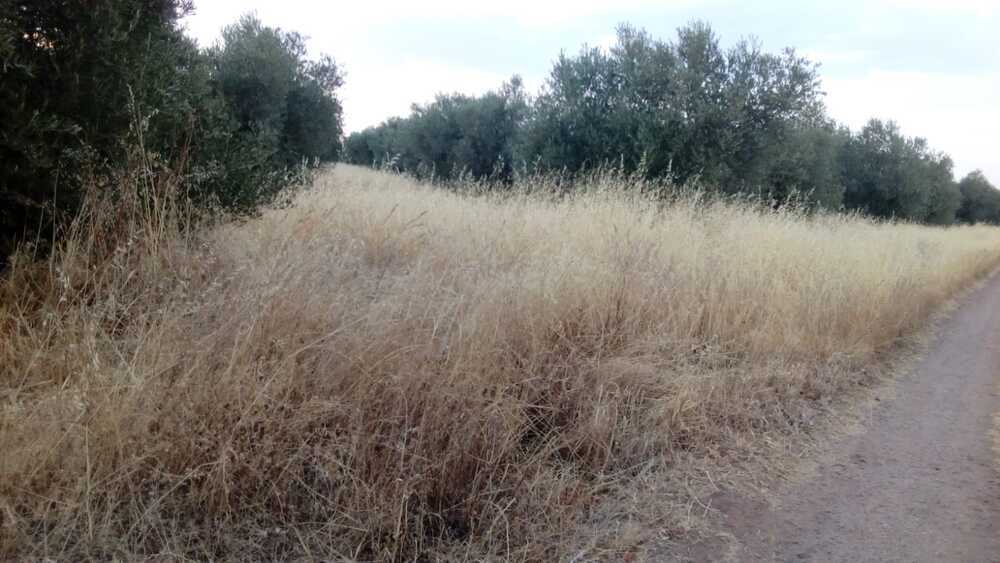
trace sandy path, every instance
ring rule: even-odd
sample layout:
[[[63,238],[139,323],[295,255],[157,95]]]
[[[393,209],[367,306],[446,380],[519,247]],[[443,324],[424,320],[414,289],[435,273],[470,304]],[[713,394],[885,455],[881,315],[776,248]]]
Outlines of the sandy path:
[[[994,416],[1000,417],[1000,277],[996,277],[970,294],[940,327],[924,358],[894,385],[893,397],[877,402],[864,424],[867,430],[837,441],[820,461],[811,477],[784,487],[771,506],[721,496],[715,506],[739,544],[728,556],[737,561],[929,561],[1000,562],[1000,461],[993,447]],[[721,552],[707,558],[721,558]]]

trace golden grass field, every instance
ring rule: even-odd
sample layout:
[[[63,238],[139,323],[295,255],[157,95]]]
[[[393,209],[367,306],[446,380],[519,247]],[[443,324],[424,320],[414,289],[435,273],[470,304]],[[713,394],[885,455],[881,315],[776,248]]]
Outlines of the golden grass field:
[[[656,201],[614,174],[594,176],[575,196],[557,197],[540,180],[509,195],[459,194],[380,172],[338,165],[285,208],[268,210],[258,218],[178,231],[185,215],[172,206],[95,202],[53,257],[36,263],[21,254],[0,285],[0,558],[185,558],[411,560],[630,558],[653,533],[668,539],[684,533],[685,472],[739,464],[761,444],[793,434],[827,401],[869,380],[882,355],[922,328],[935,308],[1000,264],[1000,229],[984,226],[940,228],[884,223],[689,196]],[[659,481],[671,502],[643,501],[641,487]]]

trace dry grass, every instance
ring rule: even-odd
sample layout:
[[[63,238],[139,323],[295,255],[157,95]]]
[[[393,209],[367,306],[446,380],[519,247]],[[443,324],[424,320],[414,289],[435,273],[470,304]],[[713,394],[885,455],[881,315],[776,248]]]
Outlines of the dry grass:
[[[928,228],[682,199],[661,206],[609,177],[595,178],[584,195],[561,199],[539,195],[461,197],[377,172],[338,166],[288,208],[179,237],[172,208],[123,213],[98,202],[50,263],[32,264],[20,256],[0,287],[0,558],[37,557],[341,558],[366,560],[461,559],[551,560],[631,549],[623,528],[601,521],[610,498],[682,453],[717,465],[736,461],[764,437],[776,438],[796,428],[814,405],[867,379],[864,370],[902,338],[919,328],[934,308],[1000,263],[1000,230],[986,227]],[[678,515],[660,514],[669,533]]]

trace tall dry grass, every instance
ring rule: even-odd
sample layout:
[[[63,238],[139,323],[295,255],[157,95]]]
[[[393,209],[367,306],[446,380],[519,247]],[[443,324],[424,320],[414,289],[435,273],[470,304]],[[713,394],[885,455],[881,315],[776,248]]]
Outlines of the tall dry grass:
[[[988,227],[930,228],[769,209],[747,203],[678,199],[663,205],[611,176],[592,179],[582,195],[556,198],[537,186],[516,195],[470,197],[433,189],[400,177],[340,165],[287,208],[271,210],[256,219],[177,234],[185,214],[169,206],[143,209],[138,199],[97,202],[49,262],[37,264],[18,257],[0,287],[0,558],[28,557],[333,558],[366,560],[463,559],[547,560],[621,550],[621,513],[604,509],[619,486],[684,454],[727,464],[762,439],[775,439],[800,424],[812,405],[857,384],[882,353],[921,326],[935,307],[1000,263],[1000,230]],[[670,531],[671,513],[656,524]]]

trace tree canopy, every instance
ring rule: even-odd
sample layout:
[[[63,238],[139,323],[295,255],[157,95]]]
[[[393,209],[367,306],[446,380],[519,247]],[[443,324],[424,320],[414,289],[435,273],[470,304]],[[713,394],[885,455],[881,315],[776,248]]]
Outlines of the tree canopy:
[[[413,105],[410,118],[390,120],[380,126],[367,129],[348,138],[346,145],[347,160],[362,164],[387,164],[423,177],[450,178],[465,174],[479,178],[490,177],[507,179],[511,177],[515,160],[515,143],[528,111],[528,101],[521,79],[516,76],[499,88],[478,97],[459,94],[439,95],[428,105]]]
[[[62,0],[0,0],[0,207],[0,255],[6,255],[15,240],[30,238],[31,231],[53,228],[73,216],[85,186],[113,190],[111,172],[122,167],[130,151],[138,146],[148,156],[147,163],[177,168],[195,202],[248,211],[295,180],[298,167],[338,159],[341,150],[342,108],[336,95],[344,80],[333,58],[307,59],[304,37],[266,26],[251,15],[224,29],[222,41],[210,49],[201,49],[181,31],[179,20],[193,9],[190,0],[95,0],[91,2],[66,2]]]
[[[957,221],[1000,221],[1000,211],[969,211],[966,193],[981,199],[994,192],[977,188],[985,179],[954,181],[952,160],[920,138],[905,137],[893,121],[872,120],[856,133],[827,117],[818,66],[789,48],[770,54],[754,39],[743,39],[725,49],[708,23],[696,22],[679,29],[674,40],[661,40],[636,27],[620,25],[615,43],[608,49],[584,46],[577,54],[561,54],[554,62],[545,85],[534,99],[524,94],[519,81],[483,96],[443,95],[427,106],[415,105],[409,117],[395,118],[347,137],[345,159],[358,164],[386,165],[417,175],[445,180],[462,173],[480,178],[501,173],[507,178],[519,168],[572,174],[608,166],[654,178],[667,178],[678,184],[696,183],[704,190],[761,195],[779,203],[793,198],[824,209],[854,211],[873,216],[947,225]],[[487,111],[487,107],[507,107],[509,111]]]

